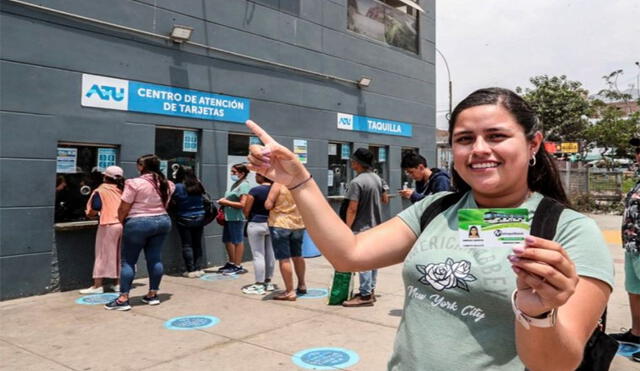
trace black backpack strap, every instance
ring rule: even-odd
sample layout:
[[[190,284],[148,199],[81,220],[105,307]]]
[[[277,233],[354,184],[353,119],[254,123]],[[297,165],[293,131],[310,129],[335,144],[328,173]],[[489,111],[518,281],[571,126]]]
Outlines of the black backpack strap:
[[[530,234],[537,237],[543,238],[551,241],[555,235],[558,221],[562,212],[566,207],[553,199],[546,197],[544,197],[539,204],[534,214],[531,226]]]
[[[438,215],[459,201],[463,197],[465,193],[452,193],[439,198],[431,203],[425,210],[422,215],[420,220],[421,232],[424,231],[428,224]]]

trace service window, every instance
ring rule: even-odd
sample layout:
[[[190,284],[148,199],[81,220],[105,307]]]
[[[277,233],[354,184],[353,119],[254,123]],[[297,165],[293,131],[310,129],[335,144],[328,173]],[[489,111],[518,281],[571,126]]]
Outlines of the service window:
[[[416,53],[418,49],[418,33],[417,10],[401,0],[348,0],[347,19],[347,28],[349,30],[392,46]]]
[[[240,163],[247,163],[247,157],[249,153],[249,146],[255,144],[262,144],[258,137],[252,136],[245,134],[228,134],[228,146],[227,171],[225,176],[227,179],[227,189],[228,191],[233,183],[234,183],[230,176],[231,167],[235,164]],[[255,173],[250,172],[247,178],[248,183],[252,188],[258,184],[255,180]]]
[[[159,127],[156,130],[155,147],[155,154],[161,159],[161,170],[169,180],[174,181],[173,174],[178,165],[187,166],[193,168],[197,175],[199,172],[198,162],[199,140],[199,132],[195,130],[187,130],[179,128],[171,128]]]
[[[373,171],[385,181],[388,183],[389,182],[388,175],[388,164],[387,160],[388,152],[388,146],[382,146],[370,145],[368,149],[373,153],[374,157],[374,167]]]
[[[117,165],[118,161],[119,150],[117,146],[111,145],[65,142],[59,142],[57,148],[56,171],[56,179],[54,217],[55,223],[75,222],[87,220],[85,213],[86,204],[92,191],[102,183],[102,173],[108,166]]]
[[[348,143],[330,142],[328,144],[328,163],[329,167],[328,172],[328,196],[336,196],[344,194],[346,184],[351,180],[350,161],[349,163],[352,150],[352,145]]]
[[[437,149],[437,162],[436,166],[441,169],[449,171],[452,164],[452,157],[451,148],[447,145],[438,145],[436,149]]]
[[[406,173],[403,169],[401,175],[401,186],[404,188],[414,188],[414,183],[413,179],[408,175]],[[419,150],[418,148],[410,147],[403,147],[402,150],[402,156],[403,158],[405,154],[409,152],[414,152],[419,154]]]

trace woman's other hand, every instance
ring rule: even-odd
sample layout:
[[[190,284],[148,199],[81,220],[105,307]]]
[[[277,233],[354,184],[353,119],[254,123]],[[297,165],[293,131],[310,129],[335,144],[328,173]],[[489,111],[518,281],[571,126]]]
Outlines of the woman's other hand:
[[[562,246],[556,242],[531,236],[525,238],[525,245],[513,248],[514,255],[508,256],[514,271],[517,275],[517,286],[518,292],[516,305],[521,311],[530,316],[537,316],[565,304],[574,293],[579,280],[574,264]]]
[[[310,176],[309,173],[293,152],[278,143],[265,131],[258,124],[248,119],[246,122],[247,127],[260,139],[264,145],[254,145],[250,146],[250,153],[248,157],[249,165],[250,169],[270,179],[275,182],[283,184],[289,188],[299,184]]]

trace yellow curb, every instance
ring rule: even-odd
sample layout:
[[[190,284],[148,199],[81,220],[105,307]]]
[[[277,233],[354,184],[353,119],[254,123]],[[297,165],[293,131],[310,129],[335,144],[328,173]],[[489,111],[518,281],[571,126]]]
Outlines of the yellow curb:
[[[607,243],[612,244],[616,244],[621,245],[622,243],[620,230],[604,230],[602,231],[604,239]]]

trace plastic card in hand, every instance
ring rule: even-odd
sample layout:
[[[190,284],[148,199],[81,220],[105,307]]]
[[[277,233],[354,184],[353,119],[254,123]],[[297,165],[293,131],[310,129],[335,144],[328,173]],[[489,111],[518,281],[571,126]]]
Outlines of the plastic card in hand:
[[[533,215],[529,213],[528,209],[520,208],[500,208],[496,209],[460,209],[458,212],[458,225],[460,246],[463,248],[498,248],[503,247],[512,248],[518,245],[523,245],[525,238],[529,235],[531,223]]]

